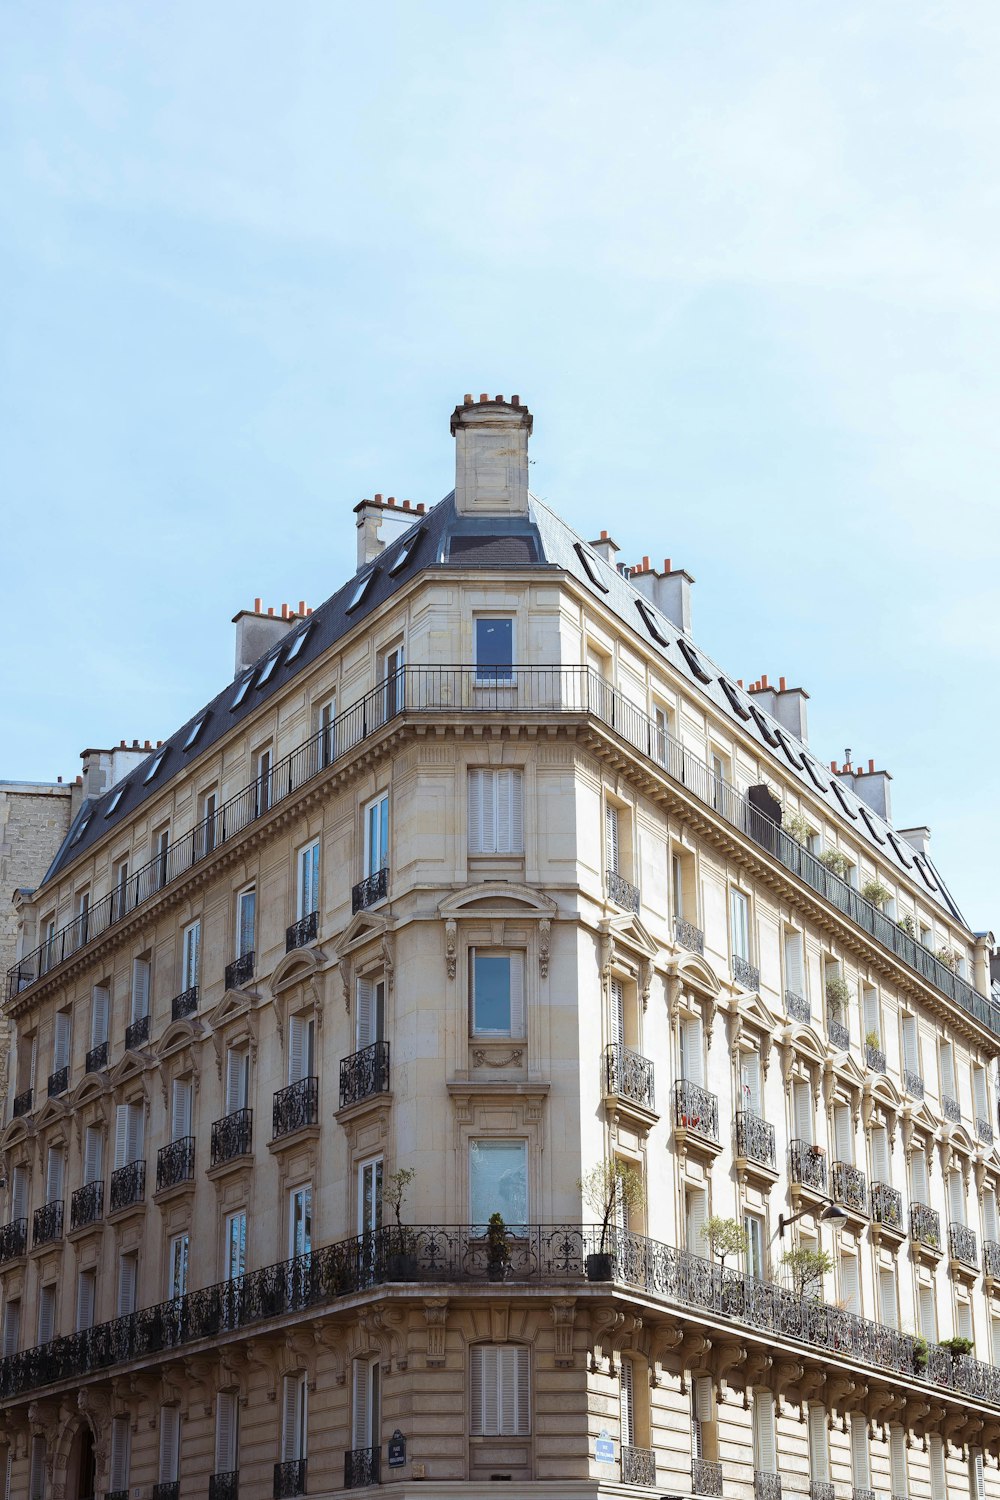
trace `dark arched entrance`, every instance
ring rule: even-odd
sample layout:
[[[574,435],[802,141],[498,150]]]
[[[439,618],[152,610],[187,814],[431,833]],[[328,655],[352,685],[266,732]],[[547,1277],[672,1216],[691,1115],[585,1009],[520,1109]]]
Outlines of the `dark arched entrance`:
[[[68,1468],[66,1493],[70,1500],[95,1500],[96,1492],[96,1465],[93,1434],[89,1425],[84,1421],[73,1442]]]

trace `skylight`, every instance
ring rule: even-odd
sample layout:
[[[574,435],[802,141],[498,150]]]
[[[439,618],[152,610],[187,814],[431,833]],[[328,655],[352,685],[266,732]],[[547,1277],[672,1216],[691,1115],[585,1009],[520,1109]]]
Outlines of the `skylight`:
[[[745,703],[735,686],[724,677],[720,676],[719,681],[733,709],[742,720],[747,721],[751,718],[750,709]]]
[[[928,888],[934,891],[938,891],[938,886],[931,873],[929,866],[923,857],[919,855],[914,855],[914,863],[917,869]]]
[[[185,751],[192,747],[198,738],[207,719],[208,715],[204,714],[195,721],[190,730],[186,738],[182,747]]]
[[[106,809],[104,815],[105,819],[109,817],[114,813],[122,799],[127,788],[127,782],[123,782],[116,788]]]
[[[363,599],[379,569],[373,568],[356,583],[354,590],[344,611],[348,613],[357,608]]]
[[[818,790],[825,792],[829,791],[830,782],[828,778],[821,772],[812,758],[807,755],[803,757],[804,767]]]
[[[703,683],[710,683],[712,678],[703,665],[697,652],[693,646],[683,638],[678,638],[678,644],[693,673]]]
[[[603,580],[600,574],[599,565],[595,556],[586,549],[582,543],[578,542],[573,544],[583,567],[592,584],[603,593],[609,593],[609,587]]]
[[[788,737],[782,729],[778,728],[775,732],[782,749],[792,766],[798,769],[803,769],[803,761]]]
[[[286,658],[286,664],[295,660],[301,652],[311,631],[311,624],[307,624],[298,631],[293,640]]]
[[[266,684],[272,676],[280,658],[280,651],[273,654],[265,663],[260,673],[257,683],[257,687],[259,688]]]
[[[243,678],[238,687],[230,707],[231,713],[244,701],[253,679],[253,672],[250,672]]]
[[[167,752],[165,747],[154,758],[144,778],[144,785],[148,785],[157,775]]]
[[[90,823],[93,815],[93,809],[89,809],[85,814],[73,838],[72,842],[73,846],[79,842]]]
[[[666,646],[670,644],[670,639],[665,633],[651,607],[643,599],[636,599],[636,606],[650,634],[655,641]]]
[[[395,576],[409,561],[418,542],[423,534],[423,527],[418,527],[405,540],[399,555],[389,569],[389,576]]]
[[[889,829],[888,834],[889,840],[898,857],[905,868],[910,869],[913,867],[913,863],[905,849],[900,839]]]
[[[874,818],[863,805],[860,809],[862,817],[871,834],[878,844],[885,846],[886,839],[880,830]]]
[[[776,735],[760,710],[755,705],[751,703],[751,713],[756,724],[766,742],[774,748],[778,747],[779,741]]]
[[[856,821],[858,814],[851,806],[848,801],[842,786],[838,780],[834,779],[831,784],[835,795],[840,803],[843,810],[851,819]]]

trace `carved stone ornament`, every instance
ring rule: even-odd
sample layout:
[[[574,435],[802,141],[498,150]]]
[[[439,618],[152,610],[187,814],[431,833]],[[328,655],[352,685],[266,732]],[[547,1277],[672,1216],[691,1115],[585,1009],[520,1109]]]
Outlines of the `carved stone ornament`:
[[[538,928],[538,959],[541,979],[547,979],[549,968],[551,923],[548,918],[544,918],[539,921]]]
[[[445,925],[445,945],[447,972],[449,980],[455,980],[457,967],[457,922],[453,919],[449,919]]]
[[[486,1067],[497,1069],[515,1065],[520,1067],[523,1057],[523,1048],[512,1049],[507,1055],[499,1057],[493,1057],[484,1048],[475,1048],[472,1053],[474,1068]]]
[[[426,1362],[428,1367],[439,1367],[445,1365],[448,1299],[424,1299],[424,1314],[427,1327],[427,1347]]]
[[[551,1311],[554,1327],[554,1361],[557,1367],[570,1367],[574,1364],[573,1345],[573,1335],[576,1312],[576,1299],[558,1299],[551,1304]]]

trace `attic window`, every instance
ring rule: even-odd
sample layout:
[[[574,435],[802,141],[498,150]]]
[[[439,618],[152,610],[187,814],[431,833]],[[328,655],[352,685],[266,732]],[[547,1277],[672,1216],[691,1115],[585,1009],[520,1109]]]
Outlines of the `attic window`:
[[[712,677],[705,669],[697,652],[693,646],[683,638],[678,638],[678,645],[688,664],[697,679],[706,684],[712,682]]]
[[[143,784],[147,785],[154,780],[159,771],[167,752],[165,747],[155,757],[146,773]]]
[[[636,601],[636,606],[652,638],[659,643],[665,646],[670,645],[670,639],[664,632],[660,625],[654,612],[646,602],[640,599]]]
[[[749,721],[751,717],[750,708],[743,700],[735,686],[724,677],[720,676],[719,681],[733,709],[742,720]]]
[[[84,816],[72,840],[72,845],[77,844],[83,836],[91,821],[93,814],[93,809],[89,809]]]
[[[831,784],[833,791],[843,810],[852,820],[857,821],[857,813],[849,804],[844,790],[839,781],[834,779]]]
[[[901,842],[891,830],[888,833],[888,837],[891,844],[898,857],[905,868],[910,869],[913,867],[913,862],[905,850]]]
[[[311,624],[307,624],[297,632],[293,640],[286,658],[286,664],[295,660],[301,652],[311,631]]]
[[[609,593],[609,587],[600,576],[599,567],[596,557],[587,550],[582,543],[576,542],[574,547],[588,577],[593,585],[603,593]]]
[[[872,836],[878,844],[884,846],[887,840],[878,827],[873,816],[862,806],[860,810],[862,818]]]
[[[400,553],[388,571],[390,576],[395,576],[407,564],[424,532],[424,528],[418,527],[404,542]]]
[[[191,748],[195,743],[198,738],[207,719],[208,715],[204,714],[194,722],[181,748],[185,751]]]
[[[766,742],[773,747],[778,747],[779,743],[777,737],[761,711],[757,708],[756,704],[751,704],[751,713],[756,724]]]
[[[106,809],[104,815],[105,818],[109,818],[114,813],[121,801],[127,788],[127,782],[124,782],[116,788]]]
[[[829,790],[830,783],[829,779],[822,774],[814,761],[807,755],[803,757],[803,763],[806,770],[815,785],[820,791],[825,792]]]
[[[244,701],[253,679],[253,673],[251,670],[244,678],[239,685],[230,706],[230,711],[233,711]]]
[[[378,572],[378,568],[373,568],[358,581],[345,609],[346,614],[350,612],[360,605],[370,585]]]
[[[926,861],[919,855],[914,855],[914,863],[918,871],[928,888],[934,891],[938,890],[937,884],[934,880]]]
[[[792,766],[798,769],[802,769],[804,764],[802,759],[783,730],[779,728],[775,731],[781,747],[787,758]]]
[[[264,664],[257,682],[257,687],[259,688],[266,684],[272,676],[280,658],[280,651],[273,654]]]

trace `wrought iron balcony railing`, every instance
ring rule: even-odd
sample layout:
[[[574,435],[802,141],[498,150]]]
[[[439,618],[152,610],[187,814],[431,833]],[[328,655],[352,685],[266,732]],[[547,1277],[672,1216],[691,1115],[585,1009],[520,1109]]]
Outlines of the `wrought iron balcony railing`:
[[[785,1007],[788,1015],[803,1024],[811,1024],[811,1006],[808,1000],[793,990],[786,989],[784,993]]]
[[[852,1489],[852,1500],[876,1500],[876,1493],[874,1489],[870,1487],[862,1487],[854,1486]]]
[[[750,1111],[737,1111],[736,1116],[736,1130],[737,1156],[773,1168],[776,1162],[775,1128],[772,1124]]]
[[[273,1500],[295,1500],[295,1497],[304,1496],[306,1492],[306,1479],[307,1461],[304,1457],[277,1463],[274,1468]]]
[[[355,914],[370,907],[378,902],[387,898],[389,869],[384,867],[356,884],[352,887],[352,913]]]
[[[158,1150],[157,1159],[156,1192],[194,1179],[195,1165],[195,1137],[189,1136],[172,1141]]]
[[[1000,1280],[1000,1243],[990,1240],[985,1240],[983,1246],[983,1265],[984,1273],[989,1279]]]
[[[25,1254],[27,1247],[27,1234],[28,1226],[26,1217],[12,1221],[0,1227],[0,1265]]]
[[[910,1239],[935,1250],[941,1248],[941,1230],[940,1217],[937,1211],[922,1203],[915,1202],[910,1205]]]
[[[231,990],[239,989],[253,977],[255,957],[255,950],[250,950],[225,966],[224,980],[226,989]]]
[[[340,1109],[386,1091],[389,1087],[389,1041],[379,1040],[340,1061]]]
[[[827,1012],[827,1029],[830,1042],[838,1051],[848,1051],[850,1047],[850,1032],[848,1027],[836,1012]]]
[[[961,1108],[958,1100],[947,1094],[942,1093],[941,1098],[942,1113],[946,1119],[953,1123],[961,1123]]]
[[[150,1034],[150,1016],[146,1014],[135,1019],[126,1027],[125,1040],[126,1050],[134,1050],[148,1041]]]
[[[318,1077],[306,1077],[275,1093],[273,1101],[273,1137],[278,1138],[318,1123]]]
[[[951,1259],[972,1267],[978,1267],[977,1238],[974,1230],[964,1224],[952,1221],[948,1226],[949,1244],[949,1254]]]
[[[739,955],[734,955],[732,959],[732,971],[734,979],[744,990],[756,992],[759,988],[760,980],[760,972],[758,967]]]
[[[618,873],[608,870],[606,877],[608,899],[625,910],[639,914],[641,902],[639,889]]]
[[[889,1184],[873,1182],[871,1188],[871,1199],[872,1217],[875,1222],[902,1233],[904,1229],[902,1192]]]
[[[63,1230],[64,1204],[63,1200],[54,1200],[36,1209],[33,1216],[32,1241],[33,1246],[51,1242],[62,1238]]]
[[[19,1118],[31,1112],[33,1097],[33,1089],[29,1087],[14,1097],[12,1108],[12,1114],[13,1118]]]
[[[868,1203],[867,1180],[864,1172],[853,1164],[841,1161],[834,1161],[832,1167],[832,1190],[835,1201],[862,1214],[868,1214]]]
[[[286,953],[306,945],[317,938],[318,932],[318,912],[314,911],[290,926],[286,930]]]
[[[71,1232],[102,1220],[104,1208],[104,1179],[99,1179],[88,1183],[75,1191],[71,1196]]]
[[[62,1094],[67,1090],[69,1083],[69,1068],[67,1064],[49,1075],[47,1087],[48,1098],[52,1098]]]
[[[244,1108],[233,1112],[213,1123],[211,1141],[211,1166],[217,1166],[243,1155],[252,1154],[252,1129],[253,1113],[251,1109]]]
[[[85,1069],[87,1073],[97,1072],[107,1066],[109,1053],[108,1041],[104,1040],[93,1047],[86,1053]]]
[[[991,1122],[978,1116],[976,1118],[976,1130],[978,1139],[984,1144],[989,1145],[993,1145],[994,1133]]]
[[[902,1075],[904,1091],[914,1098],[923,1099],[925,1090],[923,1078],[917,1073],[904,1067]]]
[[[209,1488],[208,1492],[209,1500],[238,1500],[239,1485],[238,1487],[239,1471],[235,1470],[228,1472],[215,1472],[209,1478]]]
[[[152,1500],[180,1500],[180,1484],[178,1479],[173,1481],[160,1481],[152,1487]]]
[[[381,1451],[380,1447],[372,1447],[345,1451],[344,1474],[344,1489],[359,1488],[380,1483],[380,1463]]]
[[[146,1164],[144,1160],[136,1160],[113,1172],[110,1181],[110,1197],[109,1212],[113,1214],[143,1201],[145,1194],[145,1174]]]
[[[702,930],[692,923],[675,915],[673,922],[675,940],[678,945],[695,954],[701,956],[704,952],[704,934]]]
[[[654,1065],[652,1061],[619,1042],[612,1042],[605,1048],[605,1096],[628,1100],[650,1110],[655,1109]]]
[[[827,1170],[826,1155],[823,1148],[799,1139],[791,1139],[789,1147],[789,1175],[792,1183],[807,1187],[819,1193],[825,1193],[827,1189]]]
[[[692,1461],[692,1469],[691,1488],[694,1495],[709,1497],[713,1500],[723,1500],[723,1475],[721,1462],[702,1459],[695,1457]]]
[[[754,1479],[754,1500],[781,1500],[782,1489],[780,1474],[755,1470]]]
[[[833,1482],[826,1480],[818,1480],[814,1479],[810,1481],[809,1500],[836,1500],[836,1491]]]
[[[886,1054],[884,1049],[870,1044],[866,1042],[865,1049],[866,1062],[869,1069],[880,1074],[885,1074],[887,1070]]]
[[[656,1488],[656,1470],[655,1451],[629,1445],[621,1444],[621,1483]]]
[[[674,1120],[675,1126],[689,1130],[700,1136],[717,1143],[719,1138],[718,1101],[716,1095],[687,1079],[680,1079],[674,1085]]]
[[[183,1019],[197,1011],[199,1002],[199,985],[193,985],[174,997],[171,1003],[171,1015],[173,1022]]]
[[[104,1491],[104,1500],[130,1500],[130,1491],[128,1487],[120,1489]]]

